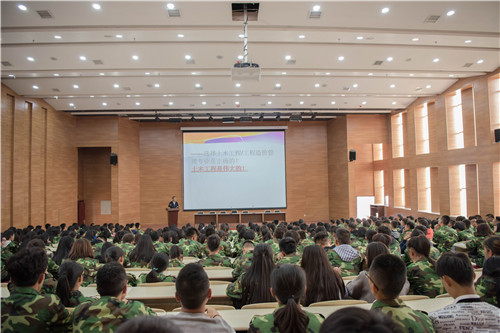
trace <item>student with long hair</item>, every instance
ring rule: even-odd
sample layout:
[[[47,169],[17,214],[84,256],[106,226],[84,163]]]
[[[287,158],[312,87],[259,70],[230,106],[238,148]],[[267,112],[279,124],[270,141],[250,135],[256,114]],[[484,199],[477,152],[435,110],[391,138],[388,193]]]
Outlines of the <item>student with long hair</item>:
[[[275,269],[271,275],[271,293],[275,298],[279,305],[273,313],[259,316],[254,316],[250,323],[249,332],[265,332],[298,333],[308,332],[313,333],[319,332],[324,317],[320,314],[309,313],[301,309],[299,302],[305,292],[306,284],[306,277],[302,268],[296,265],[290,264],[284,264]]]
[[[156,253],[153,257],[150,263],[151,269],[150,273],[141,273],[137,279],[139,284],[147,283],[164,282],[175,282],[175,277],[163,274],[167,270],[169,262],[169,258],[167,254],[163,253]]]
[[[116,262],[120,264],[125,267],[125,251],[121,248],[117,246],[112,246],[106,249],[104,255],[105,263]],[[134,274],[128,273],[127,274],[127,284],[131,286],[137,286],[138,282],[136,277]]]
[[[170,259],[169,266],[172,267],[184,267],[185,265],[183,262],[183,252],[182,248],[181,248],[176,245],[172,245],[170,248],[169,259]]]
[[[239,276],[237,280],[228,286],[226,292],[229,297],[231,297],[236,308],[241,308],[241,306],[248,304],[268,302],[274,302],[274,298],[270,292],[270,282],[271,274],[275,268],[272,249],[269,244],[262,243],[257,245],[253,251],[252,262],[248,271]]]
[[[492,236],[487,238],[483,241],[484,254],[485,258],[485,260],[486,260],[493,256],[500,256],[500,236]]]
[[[60,240],[56,251],[53,257],[53,261],[58,265],[61,265],[63,260],[67,258],[70,251],[73,245],[74,241],[73,237],[67,236],[62,236]]]
[[[94,278],[95,274],[98,267],[98,261],[94,257],[94,253],[91,244],[89,240],[85,238],[82,238],[75,241],[68,255],[67,259],[72,260],[82,265],[84,269],[84,280],[81,286],[86,286],[89,284],[93,283]]]
[[[328,258],[324,249],[317,245],[310,245],[305,247],[302,256],[301,267],[305,270],[307,285],[304,300],[304,305],[308,306],[312,303],[330,300],[338,300],[345,297],[346,292],[344,283],[338,271],[334,270],[328,259]]]
[[[147,267],[152,258],[157,252],[154,246],[151,237],[147,234],[145,234],[140,236],[140,237],[135,248],[128,254],[128,258],[132,267]]]
[[[482,300],[498,307],[500,306],[500,256],[491,256],[485,260],[481,277],[478,280],[475,285],[476,292],[480,296]]]
[[[59,277],[56,288],[56,295],[60,298],[62,303],[67,307],[74,307],[84,302],[89,301],[93,301],[93,298],[85,297],[79,290],[80,287],[83,281],[83,274],[84,270],[82,266],[74,261],[66,260],[59,268]]]
[[[484,262],[485,256],[483,244],[484,240],[488,237],[494,235],[490,227],[487,223],[482,223],[477,226],[477,230],[475,234],[474,233],[474,238],[466,243],[466,247],[469,252],[469,256],[474,259],[473,260],[478,267],[482,267]]]
[[[429,257],[430,249],[430,242],[426,236],[421,235],[419,236],[410,238],[407,244],[407,246],[412,263],[407,268],[407,278],[410,283],[410,289],[412,294],[417,295],[425,295],[433,298],[446,292],[441,280],[437,275],[435,271],[435,260]]]

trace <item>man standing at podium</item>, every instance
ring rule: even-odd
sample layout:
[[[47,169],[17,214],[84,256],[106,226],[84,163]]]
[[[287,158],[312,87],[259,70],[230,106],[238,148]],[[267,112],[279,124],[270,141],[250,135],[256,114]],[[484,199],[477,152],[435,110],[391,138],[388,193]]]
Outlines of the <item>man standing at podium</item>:
[[[172,200],[168,205],[169,208],[179,208],[179,204],[176,200],[176,196],[174,196],[173,195]]]

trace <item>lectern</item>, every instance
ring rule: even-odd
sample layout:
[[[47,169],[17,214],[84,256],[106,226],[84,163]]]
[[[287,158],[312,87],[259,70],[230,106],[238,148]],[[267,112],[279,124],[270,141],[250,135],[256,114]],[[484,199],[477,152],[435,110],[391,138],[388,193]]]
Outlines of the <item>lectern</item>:
[[[179,208],[168,208],[166,209],[168,212],[168,226],[170,227],[175,225],[176,227],[177,225]]]

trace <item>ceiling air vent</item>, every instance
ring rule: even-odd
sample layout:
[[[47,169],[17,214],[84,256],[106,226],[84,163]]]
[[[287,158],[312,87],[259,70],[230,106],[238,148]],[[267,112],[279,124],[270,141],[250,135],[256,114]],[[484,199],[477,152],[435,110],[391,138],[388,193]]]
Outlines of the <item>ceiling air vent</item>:
[[[233,3],[232,6],[232,20],[235,21],[244,21],[244,10],[246,6],[247,11],[247,15],[248,21],[257,21],[258,19],[259,7],[259,3]]]
[[[350,91],[351,88],[346,86],[347,87],[343,87],[343,91]]]
[[[7,61],[3,61],[0,63],[4,66],[9,67],[7,66],[11,66],[13,65],[9,62]]]
[[[472,66],[474,64],[472,63],[465,63],[463,67],[467,67],[467,68]]]
[[[195,60],[193,59],[188,59],[190,60],[186,60],[186,64],[195,64]]]
[[[45,10],[38,10],[37,12],[41,19],[52,19],[53,17],[51,13],[49,12],[51,11]]]
[[[131,89],[130,87],[123,87],[123,90],[128,91],[132,90]]]
[[[424,21],[424,23],[435,23],[439,20],[440,16],[441,15],[429,15]]]
[[[291,107],[293,105],[288,103],[284,105],[287,107]]]
[[[382,65],[383,61],[379,60],[377,61],[376,61],[372,64],[377,66]]]
[[[180,11],[177,9],[173,9],[171,10],[167,10],[168,12],[169,17],[180,17],[181,15],[180,16]]]
[[[313,107],[317,106],[317,104],[315,103],[312,104],[309,105]]]
[[[327,84],[322,84],[321,87],[325,88],[326,86],[327,88]]]
[[[286,63],[290,65],[295,65],[296,64],[296,60],[292,59],[289,60],[288,59]]]
[[[60,92],[60,89],[56,88],[52,88],[52,91],[55,92]]]
[[[95,65],[103,65],[103,61],[101,60],[92,60]]]
[[[321,17],[322,12],[320,11],[310,11],[309,14],[309,18],[312,19],[320,19]]]

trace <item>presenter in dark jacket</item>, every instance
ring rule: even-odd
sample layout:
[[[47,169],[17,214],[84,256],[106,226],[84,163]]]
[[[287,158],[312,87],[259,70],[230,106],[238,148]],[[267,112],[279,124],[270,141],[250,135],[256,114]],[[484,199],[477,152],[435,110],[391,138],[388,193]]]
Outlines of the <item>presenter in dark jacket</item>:
[[[179,204],[176,200],[176,197],[174,196],[173,195],[172,200],[168,205],[169,208],[179,208]]]

